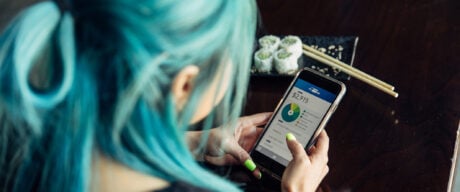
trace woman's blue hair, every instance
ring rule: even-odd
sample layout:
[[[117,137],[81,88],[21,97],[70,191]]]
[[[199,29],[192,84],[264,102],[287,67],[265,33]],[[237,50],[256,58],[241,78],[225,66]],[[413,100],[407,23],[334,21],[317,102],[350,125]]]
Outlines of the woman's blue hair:
[[[182,181],[216,191],[234,191],[239,189],[232,184],[204,169],[195,161],[193,153],[189,151],[185,136],[193,116],[200,107],[199,102],[202,96],[227,65],[231,65],[231,80],[223,100],[204,121],[205,129],[209,129],[217,118],[221,123],[233,123],[240,114],[247,87],[251,55],[254,41],[256,6],[254,1],[242,0],[195,0],[191,1],[173,0],[63,0],[65,6],[59,6],[53,1],[42,2],[28,8],[13,21],[0,37],[0,182],[0,190],[17,191],[89,191],[94,154],[101,154],[140,172],[170,181]],[[192,64],[198,66],[200,71],[188,101],[178,114],[170,89],[173,78],[184,67]]]

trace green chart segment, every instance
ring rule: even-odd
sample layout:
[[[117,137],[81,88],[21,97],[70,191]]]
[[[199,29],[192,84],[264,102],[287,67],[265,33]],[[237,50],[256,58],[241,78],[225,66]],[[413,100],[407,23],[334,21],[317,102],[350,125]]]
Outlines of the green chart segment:
[[[283,107],[282,112],[282,119],[286,122],[290,122],[294,121],[299,117],[300,113],[300,108],[297,104],[293,103],[290,103]]]

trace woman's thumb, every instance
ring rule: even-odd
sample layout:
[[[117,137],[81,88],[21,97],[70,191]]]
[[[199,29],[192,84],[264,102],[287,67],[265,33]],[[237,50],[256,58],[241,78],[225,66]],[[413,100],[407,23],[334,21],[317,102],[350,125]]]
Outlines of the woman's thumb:
[[[296,140],[295,136],[291,133],[287,133],[286,136],[287,145],[294,159],[298,158],[301,155],[305,155],[306,152],[305,151],[300,143]]]

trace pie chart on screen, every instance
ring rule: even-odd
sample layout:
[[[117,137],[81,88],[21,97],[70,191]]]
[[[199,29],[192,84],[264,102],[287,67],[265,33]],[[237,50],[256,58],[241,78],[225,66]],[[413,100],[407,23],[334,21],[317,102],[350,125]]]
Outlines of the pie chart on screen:
[[[300,108],[297,104],[293,103],[288,103],[290,104],[285,105],[282,110],[282,119],[286,122],[290,122],[294,121],[299,117],[300,113]]]

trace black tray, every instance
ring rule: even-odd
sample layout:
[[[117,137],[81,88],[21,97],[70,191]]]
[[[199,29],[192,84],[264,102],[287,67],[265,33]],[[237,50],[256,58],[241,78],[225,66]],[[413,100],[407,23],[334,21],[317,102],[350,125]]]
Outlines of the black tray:
[[[327,54],[349,65],[353,64],[354,57],[359,37],[353,36],[299,36],[303,43],[316,49],[322,51]],[[315,60],[303,54],[299,59],[298,63],[299,65],[299,70],[305,67],[308,67],[318,71],[326,75],[342,81],[350,79],[350,76],[344,73],[337,69],[330,67]],[[251,71],[251,76],[264,77],[269,77],[292,76],[296,74],[289,75],[281,74],[277,73],[274,67],[271,72],[265,73],[261,73],[256,71],[253,63]],[[258,44],[256,47],[256,51],[259,49]],[[278,37],[282,38],[285,36],[280,36]]]

